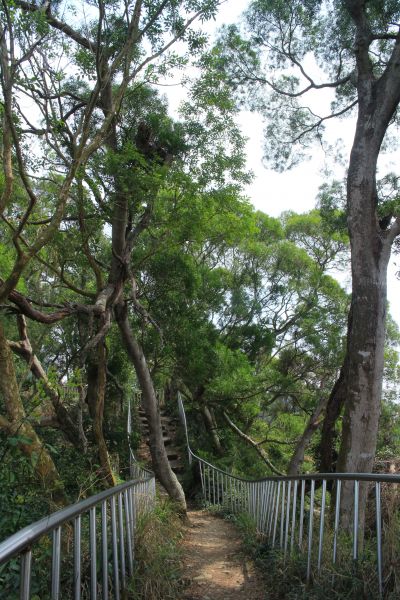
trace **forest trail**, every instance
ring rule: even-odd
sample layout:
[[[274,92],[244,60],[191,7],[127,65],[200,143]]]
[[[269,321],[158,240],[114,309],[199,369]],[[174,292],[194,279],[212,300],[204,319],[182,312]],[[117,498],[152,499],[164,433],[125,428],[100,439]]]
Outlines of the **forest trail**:
[[[183,576],[188,583],[181,600],[264,600],[266,596],[260,576],[252,563],[243,553],[241,539],[233,524],[202,510],[193,510],[188,512],[191,525],[187,529],[183,544]]]

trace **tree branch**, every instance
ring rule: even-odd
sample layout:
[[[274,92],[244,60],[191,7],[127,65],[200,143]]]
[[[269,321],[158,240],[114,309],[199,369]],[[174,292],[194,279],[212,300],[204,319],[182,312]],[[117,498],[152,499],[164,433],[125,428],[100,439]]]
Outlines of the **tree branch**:
[[[26,322],[23,315],[17,315],[19,333],[21,338],[19,342],[8,341],[8,345],[12,351],[23,358],[28,365],[33,375],[43,383],[43,388],[46,394],[51,401],[60,426],[69,441],[78,449],[81,445],[80,436],[76,426],[68,412],[61,402],[57,389],[53,387],[44,370],[39,360],[33,351],[28,335]]]
[[[93,52],[96,52],[96,44],[83,36],[77,31],[65,23],[53,16],[50,11],[50,6],[46,9],[45,16],[48,23],[54,28],[65,34],[83,47]],[[20,8],[26,12],[44,12],[40,5],[33,4],[20,0],[15,0],[15,4]]]
[[[270,460],[265,450],[258,445],[258,444],[242,431],[233,423],[225,411],[224,410],[223,415],[225,420],[231,429],[242,439],[250,446],[254,448],[258,454],[271,470],[273,472],[279,476],[284,476],[285,474],[277,469]]]

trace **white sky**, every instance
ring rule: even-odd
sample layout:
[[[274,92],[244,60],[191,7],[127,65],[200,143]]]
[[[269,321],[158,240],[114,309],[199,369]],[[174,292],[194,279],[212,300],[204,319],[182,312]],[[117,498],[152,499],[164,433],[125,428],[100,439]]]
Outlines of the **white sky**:
[[[331,156],[326,158],[321,148],[315,148],[310,160],[304,162],[289,172],[278,173],[263,166],[263,124],[260,116],[243,110],[238,119],[243,133],[248,139],[246,151],[248,167],[255,173],[254,181],[246,188],[246,193],[255,207],[272,216],[279,216],[283,211],[292,210],[300,213],[314,209],[319,186],[325,181],[323,170],[328,164],[338,179],[344,178],[345,169],[338,165],[333,165]],[[335,144],[339,139],[343,145],[343,154],[348,163],[349,156],[354,130],[354,121],[347,119],[339,121],[335,119],[326,123],[326,138],[330,144]],[[223,24],[236,22],[248,4],[248,0],[225,0],[222,4],[215,22],[207,24],[206,28],[211,35]],[[388,296],[391,314],[400,326],[400,304],[397,299],[400,287],[400,281],[396,279],[395,274],[400,268],[400,257],[392,256],[388,272]],[[400,151],[387,157],[383,157],[380,162],[381,174],[398,169],[400,158]],[[320,113],[324,113],[324,108],[329,104],[332,97],[330,92],[326,91],[323,96],[319,91],[312,100],[312,108]],[[172,108],[177,108],[182,92],[182,88],[165,88]],[[308,66],[315,72],[316,66],[311,64]],[[346,278],[340,277],[343,284]],[[350,284],[350,276],[346,281]]]

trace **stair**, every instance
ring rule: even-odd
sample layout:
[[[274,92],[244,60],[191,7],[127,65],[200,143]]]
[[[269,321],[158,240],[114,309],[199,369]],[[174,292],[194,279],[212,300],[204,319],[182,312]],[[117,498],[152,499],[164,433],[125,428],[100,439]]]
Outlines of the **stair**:
[[[176,439],[178,419],[166,414],[165,410],[161,408],[161,421],[163,436],[163,440],[166,450],[168,459],[173,472],[179,477],[184,471],[184,464],[182,458],[182,450],[176,446]],[[147,419],[144,410],[140,407],[138,412],[140,433],[142,441],[138,449],[138,459],[146,464],[150,468],[152,468],[151,456],[149,446],[149,429]]]

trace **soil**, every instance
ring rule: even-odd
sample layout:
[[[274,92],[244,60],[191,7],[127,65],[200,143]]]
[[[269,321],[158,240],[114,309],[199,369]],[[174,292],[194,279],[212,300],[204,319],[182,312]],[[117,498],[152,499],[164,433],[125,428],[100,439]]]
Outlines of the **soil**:
[[[182,600],[264,600],[266,596],[263,587],[261,577],[250,560],[243,553],[241,539],[233,524],[202,510],[192,510],[187,513],[191,524],[188,528],[183,543],[183,568],[184,578],[188,585],[183,593]]]

